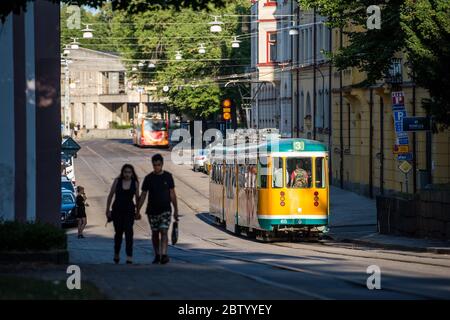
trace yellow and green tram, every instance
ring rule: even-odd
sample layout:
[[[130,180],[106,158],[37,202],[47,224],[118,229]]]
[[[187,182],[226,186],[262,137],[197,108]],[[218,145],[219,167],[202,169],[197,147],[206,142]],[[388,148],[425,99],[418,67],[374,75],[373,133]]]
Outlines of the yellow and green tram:
[[[304,139],[278,139],[258,144],[246,146],[217,146],[212,149],[210,155],[211,164],[209,189],[210,193],[210,213],[218,223],[224,224],[229,231],[253,235],[263,240],[302,234],[320,233],[328,224],[329,208],[328,154],[326,146],[322,143],[317,141]]]

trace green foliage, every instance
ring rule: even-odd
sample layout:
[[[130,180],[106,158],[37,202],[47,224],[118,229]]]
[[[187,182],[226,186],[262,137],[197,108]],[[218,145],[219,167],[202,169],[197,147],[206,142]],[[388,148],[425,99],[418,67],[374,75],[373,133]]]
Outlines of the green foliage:
[[[130,124],[119,125],[118,122],[114,121],[110,121],[109,124],[109,128],[114,129],[131,129],[133,126]]]
[[[415,82],[420,86],[425,88],[429,91],[431,98],[423,100],[423,105],[429,114],[433,115],[436,121],[441,124],[443,128],[450,126],[450,78],[449,74],[450,66],[450,1],[446,0],[406,0],[401,15],[401,26],[406,35],[406,49],[408,53],[409,61],[415,74]]]
[[[117,10],[126,10],[131,13],[141,12],[147,10],[152,10],[164,8],[172,8],[179,9],[185,7],[189,7],[198,10],[207,8],[210,3],[214,4],[216,6],[220,6],[224,4],[224,0],[154,0],[150,1],[146,0],[48,0],[54,3],[62,2],[61,3],[80,5],[84,5],[96,8],[100,8],[105,4],[110,4],[112,9]],[[11,12],[18,13],[25,11],[28,2],[33,2],[36,0],[2,0],[2,4],[0,7],[0,19],[2,23]]]
[[[372,84],[384,77],[388,70],[394,55],[399,52],[405,52],[409,66],[414,73],[412,76],[416,84],[428,90],[431,98],[422,100],[423,106],[444,129],[450,125],[450,78],[447,73],[450,68],[450,2],[446,0],[362,0],[358,1],[350,0],[298,0],[304,8],[311,8],[315,7],[320,14],[329,18],[328,24],[335,28],[343,28],[344,32],[349,38],[349,45],[332,54],[332,59],[336,67],[341,70],[351,67],[356,67],[367,74],[367,80],[360,85]],[[379,5],[381,9],[381,30],[366,30],[367,8],[371,5]]]
[[[116,48],[115,44],[109,40],[113,35],[112,27],[109,23],[112,19],[113,14],[110,3],[106,3],[102,9],[95,13],[89,10],[85,7],[80,8],[81,17],[80,18],[81,22],[80,29],[68,28],[68,20],[70,17],[70,12],[67,10],[68,6],[64,4],[61,5],[60,13],[61,43],[61,49],[63,49],[65,45],[73,41],[73,38],[77,38],[81,46],[91,49],[108,52],[115,52]],[[85,28],[85,24],[93,24],[89,27],[94,30],[93,32],[94,38],[90,39],[83,39],[81,29]]]
[[[122,40],[117,44],[118,50],[122,53],[128,64],[129,72],[142,84],[154,84],[158,89],[156,93],[158,98],[168,98],[175,114],[185,113],[197,118],[209,118],[220,108],[220,98],[230,93],[223,88],[224,82],[217,80],[219,76],[243,72],[245,65],[249,63],[250,49],[249,37],[242,40],[241,47],[237,50],[231,48],[231,39],[242,32],[249,33],[249,30],[243,30],[245,23],[242,18],[234,15],[249,14],[250,4],[245,0],[228,1],[225,7],[219,8],[211,6],[206,10],[195,10],[188,8],[178,10],[170,9],[132,13],[128,10],[115,13],[112,25],[120,25]],[[213,20],[212,15],[221,15],[225,23],[221,33],[215,34],[210,32],[208,23]],[[156,68],[143,67],[133,72],[140,60],[155,62]],[[198,53],[198,47],[202,42],[207,50],[205,54]],[[179,50],[182,55],[182,61],[175,60],[175,55]],[[168,93],[162,90],[166,84],[170,89]]]
[[[24,223],[15,221],[13,222],[6,221],[8,222],[0,222],[0,251],[40,251],[56,249],[66,249],[67,245],[67,239],[65,231],[52,225],[37,222],[35,223]]]

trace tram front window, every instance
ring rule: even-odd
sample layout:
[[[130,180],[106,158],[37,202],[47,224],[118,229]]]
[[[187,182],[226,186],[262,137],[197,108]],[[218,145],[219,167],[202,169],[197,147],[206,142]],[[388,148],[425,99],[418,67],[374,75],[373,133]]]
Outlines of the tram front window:
[[[311,188],[312,180],[312,158],[286,158],[286,168],[289,175],[289,181],[287,186],[290,188]]]
[[[272,188],[281,188],[284,186],[283,179],[283,172],[285,172],[283,165],[283,159],[281,158],[273,158],[272,163]],[[286,171],[285,176],[285,181],[288,181],[288,176]]]

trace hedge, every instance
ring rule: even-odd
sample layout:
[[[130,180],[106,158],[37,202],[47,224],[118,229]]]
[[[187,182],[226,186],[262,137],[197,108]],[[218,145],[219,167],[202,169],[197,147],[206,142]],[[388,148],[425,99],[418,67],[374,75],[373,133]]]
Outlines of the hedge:
[[[60,228],[53,225],[38,222],[34,223],[26,223],[14,221],[6,221],[4,222],[0,222],[0,251],[44,251],[60,249],[67,249],[67,237],[65,231]]]

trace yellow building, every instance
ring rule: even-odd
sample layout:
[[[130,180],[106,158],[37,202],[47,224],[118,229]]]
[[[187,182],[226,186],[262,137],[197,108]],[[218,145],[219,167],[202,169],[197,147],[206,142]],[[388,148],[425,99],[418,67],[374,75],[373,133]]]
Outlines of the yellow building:
[[[430,182],[434,184],[448,184],[450,180],[450,129],[434,134],[424,132],[408,133],[409,143],[409,150],[413,155],[414,159],[410,162],[412,168],[406,176],[398,167],[402,163],[394,152],[396,137],[392,107],[392,85],[381,81],[370,88],[356,88],[352,86],[364,80],[365,74],[354,68],[339,72],[333,68],[332,89],[332,151],[330,149],[333,180],[334,184],[359,193],[371,196],[381,193],[388,193],[392,191],[412,193],[421,189]],[[425,89],[416,87],[411,79],[405,66],[405,56],[398,55],[395,66],[401,69],[398,79],[400,89],[404,94],[404,100],[407,116],[425,116],[425,111],[421,106],[421,100],[429,95]],[[339,30],[333,30],[333,51],[348,44],[348,40],[344,34],[341,39]]]

